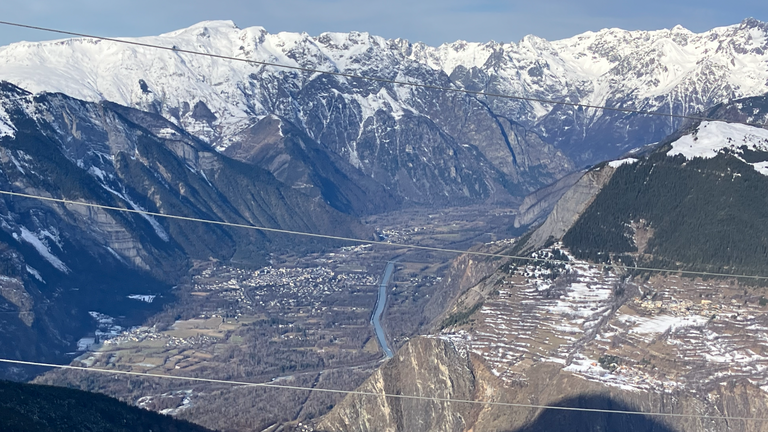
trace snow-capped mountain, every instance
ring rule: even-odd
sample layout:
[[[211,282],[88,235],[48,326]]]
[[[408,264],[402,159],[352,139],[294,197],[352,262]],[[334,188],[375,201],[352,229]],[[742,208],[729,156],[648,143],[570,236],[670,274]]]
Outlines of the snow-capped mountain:
[[[533,36],[527,36],[518,44],[472,44],[459,42],[434,49],[420,46],[414,57],[451,75],[453,80],[478,90],[595,105],[679,114],[692,114],[725,100],[764,94],[768,89],[768,24],[752,19],[748,19],[737,25],[717,28],[697,35],[679,25],[670,30],[648,31],[627,31],[619,29],[609,29],[581,34],[568,39],[550,42]],[[601,145],[641,144],[644,136],[640,131],[621,134],[622,126],[634,127],[639,119],[627,120],[628,115],[592,109],[578,109],[497,99],[489,102],[495,111],[533,127],[559,147],[567,149],[585,143],[583,134],[592,135]],[[679,120],[640,118],[656,126],[655,136],[672,132]],[[599,138],[598,131],[618,137],[613,143]],[[608,124],[606,131],[606,116],[619,124]]]
[[[478,98],[467,95],[345,78],[89,39],[74,39],[37,43],[21,42],[0,49],[0,77],[32,92],[52,91],[91,101],[106,100],[158,113],[222,150],[232,143],[237,133],[272,113],[300,126],[312,138],[370,176],[395,189],[407,187],[393,179],[402,168],[416,184],[416,169],[402,157],[410,154],[429,165],[430,149],[440,142],[444,153],[462,146],[476,148],[488,164],[527,190],[572,171],[570,159],[580,164],[597,162],[638,146],[661,140],[680,125],[676,120],[497,98]],[[518,43],[469,43],[461,41],[436,47],[399,39],[389,40],[364,33],[324,33],[316,37],[294,33],[270,34],[262,27],[238,28],[230,21],[209,21],[163,35],[129,40],[238,58],[519,96],[685,114],[690,114],[730,99],[768,92],[768,24],[749,18],[739,24],[696,34],[678,26],[670,30],[646,31],[602,30],[552,42],[529,35]],[[412,132],[415,123],[433,130],[427,135]],[[385,167],[384,153],[397,155],[394,166]]]

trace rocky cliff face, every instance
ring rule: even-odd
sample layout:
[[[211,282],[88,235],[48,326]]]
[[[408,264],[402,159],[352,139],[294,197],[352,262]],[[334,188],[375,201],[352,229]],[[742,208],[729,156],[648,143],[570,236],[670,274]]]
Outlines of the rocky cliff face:
[[[524,227],[539,222],[550,214],[554,207],[560,199],[582,176],[584,172],[575,172],[544,188],[540,189],[525,197],[518,209],[518,215],[515,219],[514,226],[516,228]]]
[[[438,331],[445,321],[454,313],[460,313],[469,309],[482,300],[483,294],[474,289],[477,285],[493,276],[499,265],[503,262],[501,258],[493,259],[487,259],[473,255],[463,255],[453,260],[450,267],[441,281],[439,286],[424,307],[423,312],[426,322],[422,332],[427,333]],[[487,253],[504,253],[510,249],[511,241],[501,241],[476,247],[472,250]]]
[[[760,388],[748,383],[734,383],[713,388],[706,398],[686,392],[648,392],[601,384],[565,370],[555,364],[539,363],[520,370],[513,382],[506,382],[478,356],[463,346],[447,339],[419,337],[410,341],[389,361],[356,390],[376,394],[408,395],[457,399],[471,402],[452,402],[367,395],[349,395],[315,425],[317,431],[445,431],[568,432],[628,431],[635,432],[671,432],[697,430],[712,432],[740,431],[753,432],[766,430],[762,422],[698,418],[694,417],[615,414],[532,408],[525,405],[537,405],[657,413],[763,418],[768,412],[768,399]]]
[[[540,248],[549,240],[559,240],[573,225],[592,202],[601,189],[610,179],[615,169],[609,165],[605,165],[597,169],[590,170],[579,178],[560,198],[556,203],[541,226],[534,231],[523,246],[523,250],[531,250]]]
[[[462,399],[472,399],[476,390],[475,379],[467,357],[456,351],[450,343],[439,339],[417,338],[400,349],[396,356],[379,369],[359,387],[359,391],[381,394],[414,395],[439,398]],[[423,431],[457,432],[467,430],[474,406],[468,404],[396,398],[381,396],[360,396],[360,398],[348,397],[334,408],[332,412],[324,417],[317,429],[327,431],[389,431],[394,432]]]

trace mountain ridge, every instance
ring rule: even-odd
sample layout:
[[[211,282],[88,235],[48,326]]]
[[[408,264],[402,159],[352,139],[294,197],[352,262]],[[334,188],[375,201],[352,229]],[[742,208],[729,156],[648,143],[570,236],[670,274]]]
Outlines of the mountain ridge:
[[[156,113],[221,150],[233,143],[238,133],[268,115],[279,115],[303,130],[307,135],[372,178],[383,162],[381,149],[405,163],[401,177],[417,184],[421,167],[433,170],[430,152],[405,148],[416,139],[441,146],[443,154],[463,146],[477,149],[485,162],[508,178],[502,183],[509,194],[522,196],[583,166],[613,158],[628,150],[661,140],[682,123],[677,120],[525,101],[471,96],[284,69],[85,39],[68,39],[50,42],[18,43],[0,49],[0,77],[35,92],[56,90],[88,101],[106,100]],[[764,67],[768,54],[768,24],[749,18],[738,24],[695,34],[680,27],[650,32],[608,29],[551,42],[528,35],[518,44],[456,42],[435,47],[360,33],[324,33],[316,37],[294,33],[268,34],[263,27],[238,28],[230,21],[207,21],[164,35],[126,40],[295,66],[520,96],[682,114],[696,113],[728,100],[768,92],[768,74]],[[475,180],[453,179],[459,189],[473,189]],[[417,152],[418,166],[408,167],[409,152]],[[425,126],[433,130],[430,137],[418,136]],[[399,168],[392,165],[388,176],[395,177]],[[487,174],[481,183],[494,183]]]
[[[106,396],[73,389],[33,384],[24,384],[5,381],[0,381],[0,426],[9,431],[33,431],[37,432],[110,430],[115,431],[145,431],[160,430],[178,432],[184,431],[195,432],[209,432],[210,430],[184,420],[180,420],[136,407]]]

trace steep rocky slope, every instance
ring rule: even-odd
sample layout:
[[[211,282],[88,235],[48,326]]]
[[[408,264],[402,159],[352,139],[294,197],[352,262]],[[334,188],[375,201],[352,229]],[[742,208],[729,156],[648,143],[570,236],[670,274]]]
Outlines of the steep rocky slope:
[[[764,392],[748,383],[732,383],[714,388],[707,398],[684,392],[647,392],[619,386],[606,386],[598,381],[586,380],[577,373],[561,369],[557,364],[541,362],[520,370],[514,382],[507,382],[497,376],[497,369],[489,368],[483,358],[453,338],[421,338],[412,339],[399,353],[356,390],[381,395],[350,395],[315,425],[318,431],[483,431],[531,432],[538,431],[564,432],[569,431],[585,432],[600,431],[662,432],[699,430],[706,431],[762,431],[765,425],[758,421],[729,421],[691,417],[661,417],[650,415],[614,414],[531,408],[524,405],[538,405],[645,412],[707,415],[716,416],[723,413],[733,417],[763,417],[768,411]],[[382,396],[385,394],[461,399],[466,402],[437,401]]]
[[[419,338],[410,342],[398,351],[397,356],[379,369],[358,389],[365,392],[386,394],[425,395],[438,398],[471,399],[475,392],[475,379],[467,357],[462,355],[449,344],[439,339]],[[325,417],[319,426],[319,430],[394,431],[415,431],[419,430],[442,431],[466,431],[473,407],[467,404],[369,396],[364,396],[362,400],[347,398]]]
[[[582,177],[583,172],[574,172],[552,184],[533,192],[524,198],[518,209],[518,214],[514,222],[514,227],[517,228],[528,226],[540,221],[548,216],[562,196],[569,191],[572,186]]]
[[[560,239],[573,225],[592,202],[597,194],[610,179],[615,169],[609,165],[605,165],[599,168],[591,170],[580,177],[557,201],[542,224],[534,231],[523,246],[523,250],[538,249],[552,239]]]
[[[232,144],[223,151],[224,154],[241,161],[259,166],[269,171],[281,182],[314,198],[319,198],[343,213],[358,215],[385,212],[403,205],[401,195],[391,193],[390,189],[372,179],[334,153],[326,151],[321,144],[316,142],[295,126],[284,119],[274,116],[267,116],[252,126],[241,131],[236,135]]]
[[[3,127],[0,131],[0,185],[3,190],[213,220],[357,237],[372,238],[372,232],[325,203],[287,187],[266,170],[225,157],[161,117],[110,103],[88,103],[59,94],[32,95],[8,83],[0,87]],[[0,201],[2,209],[0,239],[3,272],[0,281],[2,356],[57,360],[67,351],[74,351],[77,338],[95,326],[94,313],[125,317],[134,322],[162,305],[164,294],[169,299],[169,288],[185,274],[192,259],[240,260],[255,266],[266,264],[269,252],[291,248],[298,250],[316,249],[328,243],[276,234],[146,216],[4,195]],[[128,295],[159,296],[156,303],[141,302]]]

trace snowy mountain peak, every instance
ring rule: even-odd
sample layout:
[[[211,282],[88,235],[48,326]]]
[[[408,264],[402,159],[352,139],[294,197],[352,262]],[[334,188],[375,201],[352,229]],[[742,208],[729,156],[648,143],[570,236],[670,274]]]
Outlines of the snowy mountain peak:
[[[199,36],[211,31],[223,31],[225,32],[233,30],[240,30],[232,20],[208,20],[206,21],[202,21],[185,28],[166,33],[160,35],[160,37],[178,37],[184,35],[194,34]]]
[[[363,32],[323,33],[316,37],[303,33],[269,33],[262,27],[239,28],[231,21],[207,21],[163,35],[128,40],[290,66],[348,73],[529,97],[673,112],[679,114],[695,112],[728,99],[764,94],[768,89],[768,24],[749,18],[741,23],[696,34],[682,27],[655,31],[599,30],[552,42],[528,35],[518,43],[482,43],[459,41],[434,47],[401,39],[389,40]],[[329,119],[328,112],[310,120],[319,105],[331,110],[328,98],[340,93],[356,114],[347,116],[359,126],[379,110],[398,118],[404,111],[428,116],[438,95],[401,87],[386,90],[386,105],[368,96],[380,93],[384,84],[367,82],[365,91],[345,78],[331,78],[314,73],[302,73],[274,67],[86,39],[36,43],[19,43],[0,48],[0,78],[34,92],[60,92],[89,101],[106,100],[158,113],[206,141],[226,145],[227,137],[271,113],[286,117],[300,125]],[[550,139],[555,146],[578,148],[585,139],[591,146],[609,145],[616,157],[622,150],[657,141],[676,127],[676,123],[656,118],[660,125],[637,127],[633,135],[594,139],[588,133],[607,113],[585,110],[574,125],[563,129],[560,111],[550,104],[489,98],[485,103],[498,115],[514,120]],[[311,106],[297,102],[305,91],[329,80],[338,83],[337,93],[314,90]],[[344,137],[344,146],[354,150],[355,131]],[[577,153],[587,163],[602,153]],[[649,128],[655,135],[644,136]]]

